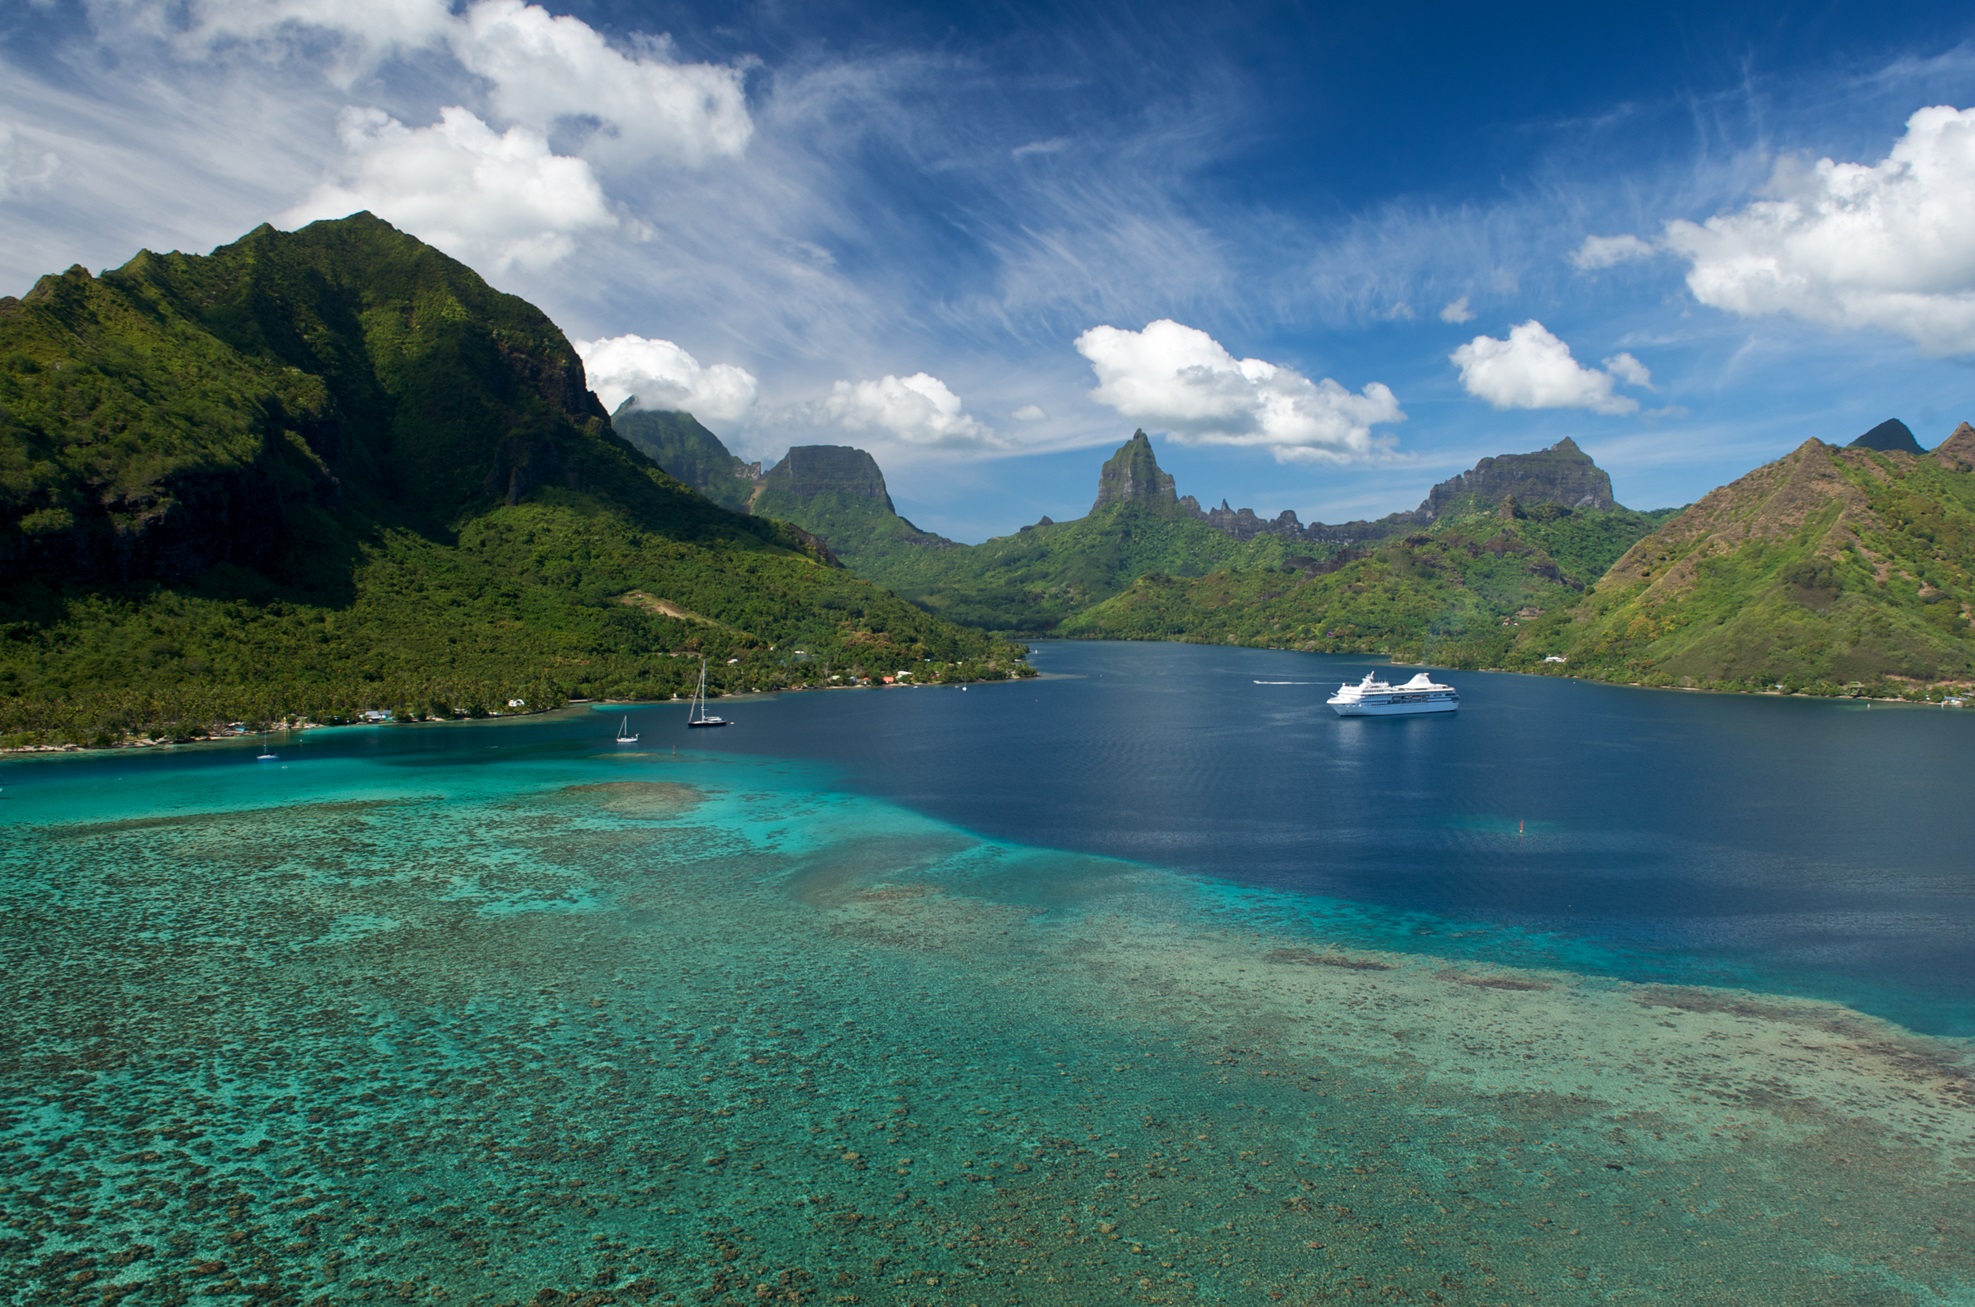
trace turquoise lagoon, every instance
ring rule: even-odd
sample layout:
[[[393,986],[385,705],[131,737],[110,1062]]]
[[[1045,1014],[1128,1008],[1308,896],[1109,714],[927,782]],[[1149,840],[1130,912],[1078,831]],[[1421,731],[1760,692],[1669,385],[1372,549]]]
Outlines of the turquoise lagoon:
[[[641,748],[611,746],[616,710],[510,723],[328,732],[278,745],[278,764],[230,746],[15,762],[0,770],[0,966],[8,1009],[0,1073],[0,1293],[15,1303],[1249,1303],[1294,1302],[1942,1303],[1975,1302],[1975,1087],[1967,1041],[1886,1019],[1903,1005],[1955,1026],[1955,981],[1915,989],[1899,966],[1812,957],[1713,928],[1682,936],[1557,919],[1405,897],[1205,873],[1179,833],[1166,860],[1012,837],[1022,799],[1053,812],[1119,786],[1179,708],[1130,725],[1112,693],[1160,705],[1168,653],[1050,648],[1042,664],[1074,675],[1038,685],[796,697],[736,705],[732,732],[687,734],[677,707],[645,709]],[[1448,886],[1487,877],[1504,841],[1550,840],[1592,863],[1567,804],[1534,821],[1447,790],[1442,814],[1397,829],[1395,864],[1437,858]],[[1228,697],[1284,693],[1234,671],[1335,669],[1335,661],[1191,649]],[[1447,736],[1321,736],[1314,768],[1389,752],[1414,773]],[[1038,703],[1089,733],[1072,756],[1008,761]],[[1322,732],[1321,685],[1267,707],[1253,730]],[[1301,857],[1368,877],[1361,840],[1332,835]],[[1189,768],[1238,766],[1196,738],[1168,737]],[[1918,873],[1937,900],[1966,893],[1930,864]],[[1485,742],[1491,694],[1483,687],[1463,712]],[[1836,1000],[1855,989],[1885,997],[1878,1014]]]

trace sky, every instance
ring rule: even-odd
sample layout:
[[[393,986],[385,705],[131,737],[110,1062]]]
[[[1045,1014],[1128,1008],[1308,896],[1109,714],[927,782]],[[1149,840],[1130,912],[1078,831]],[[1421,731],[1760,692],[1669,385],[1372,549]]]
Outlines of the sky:
[[[1641,509],[1683,504],[1814,437],[1839,444],[1894,416],[1930,447],[1975,413],[1975,12],[1965,4],[1342,5],[749,3],[660,4],[605,0],[0,0],[0,295],[77,263],[100,272],[147,248],[204,252],[269,221],[285,229],[367,208],[543,308],[570,336],[605,402],[691,410],[744,457],[774,461],[790,444],[853,444],[877,456],[901,511],[921,526],[968,542],[1088,511],[1102,457],[1142,426],[1184,494],[1332,523],[1406,508],[1478,458],[1575,440],[1611,473],[1619,501]]]

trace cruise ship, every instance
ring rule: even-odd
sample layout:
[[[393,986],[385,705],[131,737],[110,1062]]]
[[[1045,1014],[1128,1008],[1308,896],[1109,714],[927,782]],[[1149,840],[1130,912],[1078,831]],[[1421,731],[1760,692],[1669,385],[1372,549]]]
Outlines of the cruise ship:
[[[1393,715],[1455,711],[1459,705],[1459,694],[1453,687],[1435,682],[1423,671],[1397,688],[1368,672],[1358,685],[1345,684],[1327,701],[1339,716],[1365,715]]]

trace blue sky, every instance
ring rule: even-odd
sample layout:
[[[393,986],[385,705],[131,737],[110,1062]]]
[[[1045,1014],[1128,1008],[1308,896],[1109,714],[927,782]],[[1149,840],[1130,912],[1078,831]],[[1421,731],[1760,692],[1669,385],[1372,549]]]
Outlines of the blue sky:
[[[0,294],[75,262],[101,270],[145,247],[205,250],[268,220],[286,226],[367,206],[539,304],[580,344],[601,394],[692,409],[743,454],[772,459],[791,443],[856,443],[879,456],[902,512],[968,541],[1087,509],[1101,456],[1143,425],[1186,493],[1330,522],[1403,508],[1478,458],[1574,438],[1611,471],[1620,500],[1644,508],[1685,502],[1814,436],[1840,442],[1893,415],[1932,445],[1975,410],[1975,20],[1965,5],[1335,6],[522,3],[518,0],[94,0],[75,5],[13,0],[0,16]]]

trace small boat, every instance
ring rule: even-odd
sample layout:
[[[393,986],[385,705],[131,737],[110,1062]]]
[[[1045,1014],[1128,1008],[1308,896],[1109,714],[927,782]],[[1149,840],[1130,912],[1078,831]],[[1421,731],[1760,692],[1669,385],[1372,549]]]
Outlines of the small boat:
[[[257,762],[278,761],[278,756],[271,751],[268,740],[268,732],[264,730],[263,735],[263,752],[258,756]]]
[[[637,734],[629,732],[628,715],[623,718],[614,742],[620,745],[636,744],[640,738]]]
[[[1455,711],[1459,705],[1459,694],[1453,687],[1435,682],[1423,671],[1397,688],[1377,678],[1375,673],[1367,673],[1359,685],[1344,684],[1327,702],[1339,716],[1367,715],[1396,715]]]
[[[706,713],[706,662],[703,657],[699,681],[694,700],[694,705],[687,722],[688,728],[701,728],[724,727],[731,724],[727,719]]]

